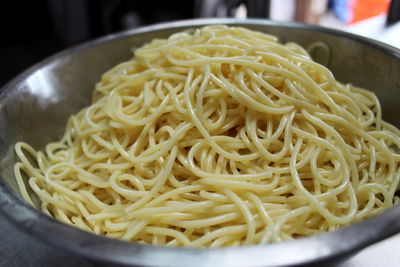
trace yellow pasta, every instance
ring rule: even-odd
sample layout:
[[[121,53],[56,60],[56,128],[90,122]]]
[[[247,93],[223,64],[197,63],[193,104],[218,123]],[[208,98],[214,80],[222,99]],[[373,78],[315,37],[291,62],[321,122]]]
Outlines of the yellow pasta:
[[[104,74],[94,90],[92,104],[71,117],[61,140],[47,145],[44,151],[37,151],[27,144],[19,141],[15,148],[20,161],[15,166],[15,174],[22,196],[29,202],[34,204],[28,193],[29,186],[39,198],[44,212],[67,224],[98,234],[130,241],[169,246],[212,247],[245,245],[277,242],[337,229],[376,214],[394,205],[400,177],[400,131],[382,120],[380,104],[373,92],[339,83],[327,68],[313,61],[305,50],[295,43],[280,44],[276,37],[239,27],[209,26],[194,31],[177,33],[166,39],[157,39],[135,50],[133,58],[118,65]]]

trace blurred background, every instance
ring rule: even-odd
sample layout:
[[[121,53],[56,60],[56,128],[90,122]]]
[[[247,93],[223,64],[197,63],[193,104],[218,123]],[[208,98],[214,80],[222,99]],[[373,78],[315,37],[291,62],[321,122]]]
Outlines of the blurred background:
[[[194,18],[211,17],[261,18],[279,21],[295,21],[339,29],[379,40],[388,44],[400,48],[400,0],[246,0],[154,0],[150,1],[128,0],[47,0],[25,1],[1,0],[0,5],[1,14],[0,23],[2,39],[0,45],[1,70],[0,75],[0,86],[28,67],[54,53],[71,46],[103,35],[159,22]]]

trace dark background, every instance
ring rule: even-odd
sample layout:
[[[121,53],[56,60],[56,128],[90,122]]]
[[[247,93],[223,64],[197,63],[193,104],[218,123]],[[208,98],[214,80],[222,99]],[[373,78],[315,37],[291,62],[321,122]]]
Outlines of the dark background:
[[[48,56],[68,47],[106,34],[157,22],[179,19],[185,19],[194,17],[194,6],[196,1],[184,0],[165,1],[161,0],[150,1],[108,0],[42,0],[24,1],[0,0],[0,32],[1,36],[0,49],[0,87],[20,72]]]

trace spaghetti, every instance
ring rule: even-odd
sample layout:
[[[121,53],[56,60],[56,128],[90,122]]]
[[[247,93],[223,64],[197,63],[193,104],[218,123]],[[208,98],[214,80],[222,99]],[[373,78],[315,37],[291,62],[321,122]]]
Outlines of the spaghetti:
[[[238,27],[208,26],[194,31],[177,33],[166,39],[157,39],[137,49],[132,59],[120,64],[104,74],[94,90],[92,104],[70,117],[62,140],[47,145],[43,153],[22,142],[16,144],[16,152],[20,160],[15,166],[15,174],[22,196],[33,205],[24,177],[28,177],[29,186],[40,199],[41,210],[63,222],[97,234],[132,241],[157,245],[199,247],[215,247],[270,243],[334,230],[378,213],[398,202],[395,194],[400,180],[400,131],[382,120],[380,104],[374,93],[337,82],[327,68],[313,61],[305,50],[295,43],[280,44],[274,36]]]

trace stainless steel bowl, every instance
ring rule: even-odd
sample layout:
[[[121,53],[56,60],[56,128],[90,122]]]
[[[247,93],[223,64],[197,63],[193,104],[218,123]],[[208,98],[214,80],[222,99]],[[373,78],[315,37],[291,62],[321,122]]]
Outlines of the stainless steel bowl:
[[[6,217],[21,229],[44,242],[98,262],[125,265],[137,265],[188,266],[192,265],[213,266],[279,266],[338,261],[367,246],[390,236],[400,231],[400,207],[396,206],[377,216],[337,231],[277,244],[216,249],[169,248],[130,243],[99,236],[76,229],[61,223],[45,215],[25,202],[18,192],[12,169],[16,159],[13,149],[16,142],[22,140],[31,143],[37,148],[42,148],[47,142],[57,139],[63,131],[67,117],[89,103],[91,92],[100,75],[114,65],[131,57],[131,48],[140,46],[154,38],[166,37],[175,32],[210,24],[225,24],[242,26],[276,35],[284,42],[293,41],[307,47],[316,42],[324,42],[329,48],[330,54],[325,58],[327,65],[339,81],[352,83],[376,92],[382,103],[384,118],[395,125],[400,126],[400,117],[398,111],[400,104],[400,51],[378,42],[339,31],[293,23],[280,23],[264,20],[204,19],[167,23],[136,29],[104,37],[61,52],[32,67],[5,85],[0,92],[0,209]]]

